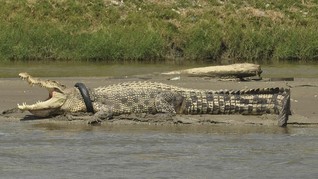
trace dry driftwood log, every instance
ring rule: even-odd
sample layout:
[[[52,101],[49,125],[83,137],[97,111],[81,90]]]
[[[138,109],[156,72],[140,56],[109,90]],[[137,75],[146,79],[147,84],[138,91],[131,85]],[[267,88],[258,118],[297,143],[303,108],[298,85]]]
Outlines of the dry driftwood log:
[[[164,73],[161,74],[168,75],[183,75],[201,77],[222,77],[241,78],[257,76],[259,77],[262,72],[260,65],[248,63],[242,63],[238,64],[227,65],[217,66],[211,66],[198,68],[194,68],[177,71],[173,71]]]

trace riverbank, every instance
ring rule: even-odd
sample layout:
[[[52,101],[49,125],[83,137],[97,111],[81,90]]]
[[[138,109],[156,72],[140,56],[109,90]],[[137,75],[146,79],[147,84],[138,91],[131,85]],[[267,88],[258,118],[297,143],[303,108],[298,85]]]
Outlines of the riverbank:
[[[253,82],[219,81],[215,79],[181,77],[180,81],[168,81],[166,76],[154,75],[144,75],[142,76],[120,78],[92,77],[82,78],[74,77],[50,78],[58,81],[70,87],[77,82],[82,82],[91,88],[127,81],[146,80],[161,82],[183,87],[203,89],[236,89],[253,88],[276,87],[291,87],[291,105],[292,115],[288,123],[289,126],[318,126],[317,113],[316,108],[318,104],[318,95],[317,90],[318,86],[318,82],[317,78],[295,78],[295,81],[286,82],[278,81],[261,81]],[[164,121],[159,118],[146,118],[141,121],[135,116],[131,116],[125,119],[121,117],[109,122],[103,124],[165,124],[169,125],[174,123],[208,125],[216,124],[229,125],[255,125],[276,126],[277,122],[276,115],[250,116],[234,115],[214,115],[190,116],[184,115],[174,121]],[[24,82],[16,78],[2,78],[0,81],[0,89],[3,97],[0,100],[0,111],[16,107],[16,104],[24,102],[33,103],[37,100],[45,99],[47,95],[47,91],[37,87],[30,87]],[[52,123],[78,125],[86,125],[86,121],[62,121],[59,119],[25,120],[35,118],[27,117],[30,113],[26,112],[24,113],[16,113],[0,116],[0,121],[5,121],[20,122],[21,118],[23,122],[46,123]]]
[[[19,1],[5,1],[1,6],[0,24],[1,28],[0,33],[0,61],[43,61],[105,61],[109,62],[140,61],[144,62],[155,61],[172,61],[177,62],[191,60],[218,62],[256,61],[261,62],[290,61],[317,61],[318,53],[317,33],[318,25],[318,6],[316,1],[278,1],[266,2],[258,0],[210,1],[122,1],[117,0],[71,1],[44,1],[23,0]]]

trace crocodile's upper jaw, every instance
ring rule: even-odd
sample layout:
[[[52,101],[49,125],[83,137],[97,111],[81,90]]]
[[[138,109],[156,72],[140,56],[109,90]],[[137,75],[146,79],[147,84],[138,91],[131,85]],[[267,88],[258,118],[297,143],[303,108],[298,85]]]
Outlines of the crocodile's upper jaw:
[[[58,83],[58,82],[50,80],[41,80],[33,77],[26,73],[20,73],[19,75],[22,79],[27,81],[31,86],[38,85],[38,86],[43,87],[47,89],[49,93],[49,96],[47,100],[43,101],[39,101],[34,104],[28,105],[25,102],[21,105],[18,104],[18,108],[23,111],[29,110],[27,111],[29,111],[33,114],[40,117],[46,117],[52,115],[59,112],[60,107],[63,105],[66,100],[66,96],[64,93],[65,86]]]

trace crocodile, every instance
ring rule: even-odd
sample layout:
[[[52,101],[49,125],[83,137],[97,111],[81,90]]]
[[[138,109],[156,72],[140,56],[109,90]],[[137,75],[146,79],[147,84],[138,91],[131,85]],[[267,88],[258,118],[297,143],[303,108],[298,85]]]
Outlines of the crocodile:
[[[282,127],[287,125],[288,116],[290,115],[290,89],[282,88],[269,88],[255,89],[233,90],[208,90],[184,88],[157,82],[144,81],[126,82],[99,87],[92,89],[87,89],[84,84],[79,83],[73,87],[68,87],[56,81],[50,80],[44,80],[30,76],[28,73],[20,73],[19,76],[33,86],[36,85],[47,89],[49,93],[48,99],[43,101],[39,101],[34,104],[28,105],[26,103],[18,104],[18,108],[23,111],[30,111],[34,116],[47,117],[81,112],[88,113],[93,113],[93,119],[101,122],[104,116],[108,116],[107,119],[117,115],[126,114],[136,114],[140,113],[153,114],[160,114],[158,113],[168,114],[173,116],[179,114],[189,115],[212,114],[236,114],[251,115],[274,114],[278,114],[278,125]]]

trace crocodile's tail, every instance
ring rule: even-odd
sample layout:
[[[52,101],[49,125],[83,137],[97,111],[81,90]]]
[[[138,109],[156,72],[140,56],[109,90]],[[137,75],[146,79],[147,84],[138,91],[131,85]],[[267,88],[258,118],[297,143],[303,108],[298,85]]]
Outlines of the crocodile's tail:
[[[260,100],[262,101],[266,98],[267,103],[265,106],[267,105],[266,113],[271,113],[278,114],[278,126],[283,127],[285,127],[289,118],[289,115],[291,115],[290,105],[290,89],[282,88],[265,88],[261,89],[255,89],[243,90],[239,92],[240,95],[255,95],[254,100],[250,103],[256,104],[255,107],[255,111],[259,111],[260,115],[263,111],[259,107],[259,103],[264,103],[265,102],[260,102]]]
[[[233,91],[226,90],[214,91],[187,91],[182,94],[185,98],[182,109],[181,113],[188,114],[241,114],[250,115],[273,114],[278,114],[278,126],[286,126],[288,118],[290,114],[290,90],[283,88],[264,88],[262,89],[253,89]]]
[[[278,125],[281,127],[285,127],[287,124],[288,119],[291,114],[290,105],[290,89],[286,89],[280,94],[277,99],[278,105]]]

